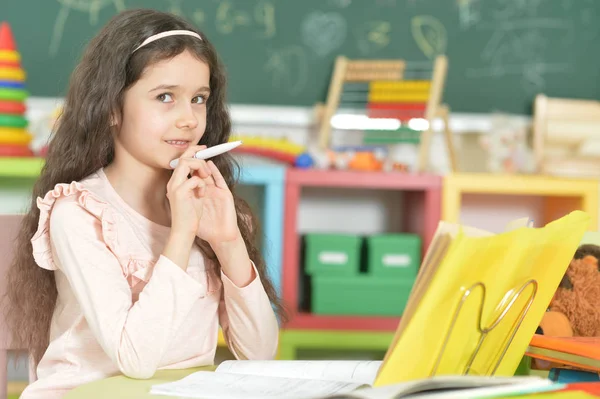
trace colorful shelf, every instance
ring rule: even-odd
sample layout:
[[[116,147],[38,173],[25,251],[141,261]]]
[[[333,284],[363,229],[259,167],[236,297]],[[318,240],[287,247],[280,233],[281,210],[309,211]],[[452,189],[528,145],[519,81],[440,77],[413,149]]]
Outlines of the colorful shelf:
[[[246,185],[260,185],[264,186],[265,193],[263,203],[263,211],[262,230],[264,235],[263,246],[262,250],[269,275],[273,282],[277,293],[281,295],[283,239],[283,224],[284,184],[286,168],[277,166],[248,166],[241,168],[240,183]]]
[[[531,175],[509,175],[475,174],[462,173],[449,175],[444,178],[443,190],[442,215],[443,220],[459,223],[463,194],[482,194],[524,196],[536,196],[544,198],[543,212],[544,220],[535,222],[539,225],[545,224],[562,216],[574,210],[583,210],[591,216],[590,230],[594,231],[598,229],[598,211],[599,181],[592,179],[578,179]]]
[[[438,176],[395,173],[288,169],[285,186],[285,206],[283,280],[283,299],[293,315],[285,328],[296,329],[312,329],[346,331],[350,330],[379,331],[394,331],[400,318],[388,317],[350,316],[324,316],[302,311],[299,304],[299,283],[301,275],[300,254],[300,241],[298,235],[298,211],[303,187],[330,187],[353,189],[371,189],[400,191],[404,193],[405,225],[402,230],[419,234],[423,240],[423,252],[425,252],[437,227],[440,217],[442,178]]]
[[[300,312],[295,314],[293,319],[286,325],[286,328],[295,329],[334,330],[359,331],[395,331],[401,318],[395,317],[383,317],[355,316],[317,315],[306,312]]]

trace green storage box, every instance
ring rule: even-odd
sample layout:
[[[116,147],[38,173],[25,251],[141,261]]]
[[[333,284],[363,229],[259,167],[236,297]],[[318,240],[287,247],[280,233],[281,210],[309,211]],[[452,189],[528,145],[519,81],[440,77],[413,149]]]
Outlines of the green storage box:
[[[340,234],[307,234],[305,237],[305,270],[310,275],[354,275],[359,273],[362,238],[356,235]]]
[[[370,236],[366,238],[368,258],[368,275],[391,278],[402,278],[411,279],[416,277],[421,260],[422,242],[421,238],[417,235],[411,234],[384,234]]]
[[[406,306],[415,279],[390,279],[380,278],[364,275],[335,277],[329,276],[312,276],[312,313],[326,315],[382,316],[401,316]]]

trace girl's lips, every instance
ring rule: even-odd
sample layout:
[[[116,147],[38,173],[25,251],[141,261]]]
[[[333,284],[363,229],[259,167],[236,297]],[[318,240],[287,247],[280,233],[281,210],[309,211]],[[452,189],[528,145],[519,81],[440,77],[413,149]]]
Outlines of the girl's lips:
[[[188,147],[189,145],[189,141],[179,140],[166,140],[165,142],[170,145],[177,148],[182,149],[184,149]]]

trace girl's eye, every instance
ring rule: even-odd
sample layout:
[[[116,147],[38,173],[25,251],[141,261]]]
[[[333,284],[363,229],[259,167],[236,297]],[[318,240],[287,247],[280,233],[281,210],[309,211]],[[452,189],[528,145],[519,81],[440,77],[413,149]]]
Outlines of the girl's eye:
[[[203,96],[197,96],[192,99],[192,103],[201,104],[205,102],[205,97]]]
[[[157,97],[158,100],[164,103],[172,102],[173,100],[171,95],[167,93],[163,93],[158,96]]]

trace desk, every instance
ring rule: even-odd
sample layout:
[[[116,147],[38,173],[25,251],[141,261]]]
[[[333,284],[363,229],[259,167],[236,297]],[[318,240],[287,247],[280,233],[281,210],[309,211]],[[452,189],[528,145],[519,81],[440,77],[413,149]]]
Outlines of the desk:
[[[150,395],[149,391],[153,385],[175,381],[181,379],[194,372],[202,370],[213,371],[217,366],[207,366],[192,369],[174,370],[159,370],[152,379],[144,380],[139,380],[133,379],[123,376],[117,376],[89,383],[74,389],[65,395],[62,399],[151,399],[167,399],[171,396],[155,395]]]

